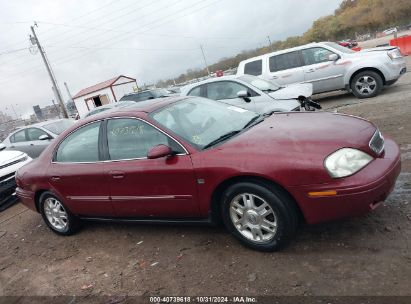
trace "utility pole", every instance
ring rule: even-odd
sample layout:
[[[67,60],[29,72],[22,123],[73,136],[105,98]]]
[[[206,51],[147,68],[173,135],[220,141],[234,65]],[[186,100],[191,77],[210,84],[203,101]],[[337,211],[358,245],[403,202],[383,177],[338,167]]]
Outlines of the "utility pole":
[[[45,52],[42,47],[38,39],[34,29],[34,26],[31,26],[31,30],[33,34],[33,36],[30,35],[30,40],[33,45],[37,45],[45,65],[48,73],[53,85],[58,101],[63,112],[63,117],[68,118],[68,114],[60,91],[58,87],[57,82],[55,78],[49,62],[48,61]],[[35,25],[37,26],[36,22]]]
[[[61,118],[60,113],[60,111],[56,104],[55,103],[53,98],[52,101],[52,102],[55,109],[57,113],[59,118]]]
[[[272,44],[270,37],[271,36],[267,36],[269,44],[270,49],[273,51]]]
[[[205,65],[208,75],[209,76],[211,75],[209,70],[208,66],[204,52],[203,47],[201,44],[200,47],[202,54]]]

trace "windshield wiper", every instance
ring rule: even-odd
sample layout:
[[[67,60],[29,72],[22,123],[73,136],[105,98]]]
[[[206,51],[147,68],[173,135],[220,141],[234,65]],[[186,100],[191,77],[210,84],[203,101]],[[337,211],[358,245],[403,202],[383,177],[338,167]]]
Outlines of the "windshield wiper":
[[[265,92],[269,92],[267,93],[274,92],[280,89],[281,88],[275,89],[270,89],[272,88],[263,90],[261,91]]]
[[[244,129],[248,128],[257,124],[263,121],[266,118],[262,115],[259,115],[254,117],[242,128]]]
[[[202,148],[203,150],[215,145],[241,132],[243,130],[235,130],[230,132],[229,132],[212,141],[206,145]]]

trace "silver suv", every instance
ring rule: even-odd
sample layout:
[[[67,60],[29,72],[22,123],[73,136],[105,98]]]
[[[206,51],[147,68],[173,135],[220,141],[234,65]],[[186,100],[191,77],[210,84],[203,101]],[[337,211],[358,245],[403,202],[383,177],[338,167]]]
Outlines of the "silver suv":
[[[376,96],[381,90],[384,85],[390,85],[397,81],[401,75],[406,72],[406,63],[397,47],[380,47],[356,52],[332,42],[324,42],[320,43],[313,43],[293,48],[267,54],[241,61],[237,71],[237,76],[248,74],[258,76],[268,80],[272,80],[281,85],[287,85],[295,83],[313,83],[313,93],[319,93],[345,89],[352,92],[359,98],[366,98]]]

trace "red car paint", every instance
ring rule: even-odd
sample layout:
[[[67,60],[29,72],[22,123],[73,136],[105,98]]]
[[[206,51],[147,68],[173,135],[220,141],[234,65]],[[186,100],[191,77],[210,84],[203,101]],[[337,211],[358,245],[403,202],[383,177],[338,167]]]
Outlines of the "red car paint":
[[[361,215],[375,208],[392,190],[400,170],[400,153],[396,142],[386,138],[384,151],[379,157],[367,146],[377,127],[364,119],[340,114],[321,112],[304,112],[276,113],[259,124],[219,145],[206,150],[197,150],[182,139],[164,129],[149,117],[150,112],[178,101],[183,98],[167,98],[158,101],[154,100],[143,109],[121,109],[114,112],[105,112],[82,121],[63,133],[46,148],[40,157],[19,170],[16,177],[18,186],[17,194],[25,205],[37,212],[36,201],[40,192],[44,190],[50,190],[63,201],[72,213],[81,216],[110,217],[208,218],[211,209],[213,194],[228,181],[252,177],[273,182],[283,187],[296,201],[306,221],[311,224],[351,216]],[[185,147],[189,155],[178,155],[154,159],[144,159],[100,162],[87,164],[52,163],[52,156],[56,147],[63,138],[78,127],[92,121],[112,117],[137,117],[147,121],[171,135]],[[360,149],[376,158],[353,176],[336,179],[331,178],[324,168],[323,162],[328,155],[343,147]],[[309,197],[309,191],[335,190],[338,195],[330,196]]]

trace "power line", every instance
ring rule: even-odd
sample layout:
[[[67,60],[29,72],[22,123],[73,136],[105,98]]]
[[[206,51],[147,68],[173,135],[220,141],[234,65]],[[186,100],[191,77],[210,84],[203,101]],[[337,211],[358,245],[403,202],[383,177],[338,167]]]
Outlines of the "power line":
[[[112,21],[130,14],[134,12],[134,11],[141,10],[150,6],[157,3],[154,1],[148,4],[141,6],[138,7],[133,10],[130,11],[125,14],[112,18],[108,20],[105,20],[105,23],[108,23]],[[77,34],[69,36],[64,36],[64,38],[56,41],[67,41],[70,37],[74,37],[79,36],[78,32]],[[91,38],[88,37],[87,38],[79,41],[80,42],[87,41]],[[68,30],[59,35],[62,36],[66,33],[70,32],[70,30]],[[184,1],[182,0],[178,0],[171,5],[173,5],[179,2]],[[146,17],[151,14],[147,14],[147,15],[140,16],[138,17],[142,18]],[[129,5],[119,10],[124,10],[122,9],[127,8],[132,5]],[[106,15],[99,16],[99,20]],[[130,23],[130,21],[127,22],[122,24],[123,25]],[[168,8],[169,7],[164,6],[163,10]],[[17,65],[25,64],[24,63],[26,62],[22,62],[22,63]],[[55,52],[50,52],[49,55],[54,53]],[[158,9],[157,11],[151,13],[155,13],[159,11]],[[80,34],[84,32],[86,31],[82,31]],[[131,20],[131,22],[134,21],[135,20]],[[134,6],[134,3],[131,4]],[[47,39],[44,40],[47,41]],[[162,10],[161,8],[160,11]]]
[[[166,9],[170,7],[170,3],[168,7],[164,7],[158,10],[152,12],[148,14],[139,17],[144,18],[153,14],[154,13],[158,14],[159,11]],[[74,59],[80,57],[75,55],[79,54],[79,52],[78,52],[72,54],[67,58],[72,58]],[[156,2],[153,2],[148,5],[138,7],[137,9],[141,9],[145,8]],[[183,1],[184,0],[177,0],[171,4],[171,6]],[[79,41],[77,43],[86,41],[90,41],[88,36],[87,38]],[[115,27],[116,28],[120,27],[123,25],[130,23],[130,21],[129,21],[125,23],[124,23],[119,26]],[[199,1],[193,5],[188,7],[189,8],[202,2],[204,1]],[[23,62],[20,64],[15,65],[15,67],[18,66],[25,64],[25,62]],[[51,54],[57,53],[52,51],[53,52],[49,52],[49,56]],[[144,24],[141,26],[140,24],[140,27],[144,27],[148,24]],[[125,14],[126,15],[133,12],[134,10]],[[61,41],[66,41],[67,39],[66,40],[67,37]],[[68,60],[64,57],[64,61]],[[117,35],[114,39],[119,37]],[[35,66],[31,68],[35,68],[38,66]],[[108,41],[107,40],[106,38],[104,42]],[[174,13],[169,16],[171,16],[176,13]],[[115,17],[111,20],[116,19]],[[182,10],[184,10],[188,8],[186,7],[186,8]],[[152,21],[151,23],[147,23],[149,24],[153,23]],[[99,36],[105,36],[103,35],[99,34],[101,35]],[[170,17],[168,16],[167,16],[165,17]],[[113,39],[112,37],[111,40]],[[75,57],[72,56],[74,55]]]
[[[2,55],[6,55],[11,54],[25,50],[31,49],[28,47],[24,48],[18,49],[6,51],[4,52],[0,52],[0,56]]]
[[[119,0],[114,0],[112,1],[111,1],[105,5],[102,6],[96,9],[85,13],[73,19],[70,20],[73,21],[74,21],[82,18],[87,16],[88,18],[89,16],[89,15],[94,13],[114,3],[118,3]],[[13,23],[21,24],[26,24],[34,22],[32,21],[17,21]],[[27,40],[23,40],[25,41],[17,42],[10,45],[13,45],[17,45],[25,43]],[[51,30],[44,31],[47,32],[52,30],[54,29],[49,29]],[[9,45],[6,49],[10,47],[11,46]],[[14,22],[10,22],[12,23]]]
[[[215,4],[221,0],[217,0],[199,8],[185,14],[172,19],[166,21],[156,25],[156,26],[150,28],[135,34],[138,34],[146,32],[161,25],[171,22],[178,19],[192,14],[205,8]],[[59,66],[64,63],[71,61],[77,58],[82,57],[96,50],[99,50],[103,47],[100,45],[99,47],[90,51],[80,54],[80,56],[72,56],[78,54],[73,54],[67,58],[64,59],[60,61],[57,60],[55,63],[55,66]],[[28,76],[23,73],[34,70],[31,68],[19,73],[11,76],[24,76],[22,77]],[[119,39],[113,43],[115,43],[127,39],[127,37]],[[164,18],[163,18],[153,21],[155,22],[148,23],[149,24],[164,20]],[[14,79],[16,78],[11,78],[0,83],[1,84],[9,81]],[[173,13],[165,17],[171,17],[177,14]],[[191,8],[196,5],[191,6],[184,8],[186,9]],[[107,41],[109,41],[114,39],[110,39]],[[144,25],[143,26],[143,27],[147,25],[148,24]],[[199,4],[199,1],[198,3],[195,4]],[[35,69],[36,67],[33,68]]]

